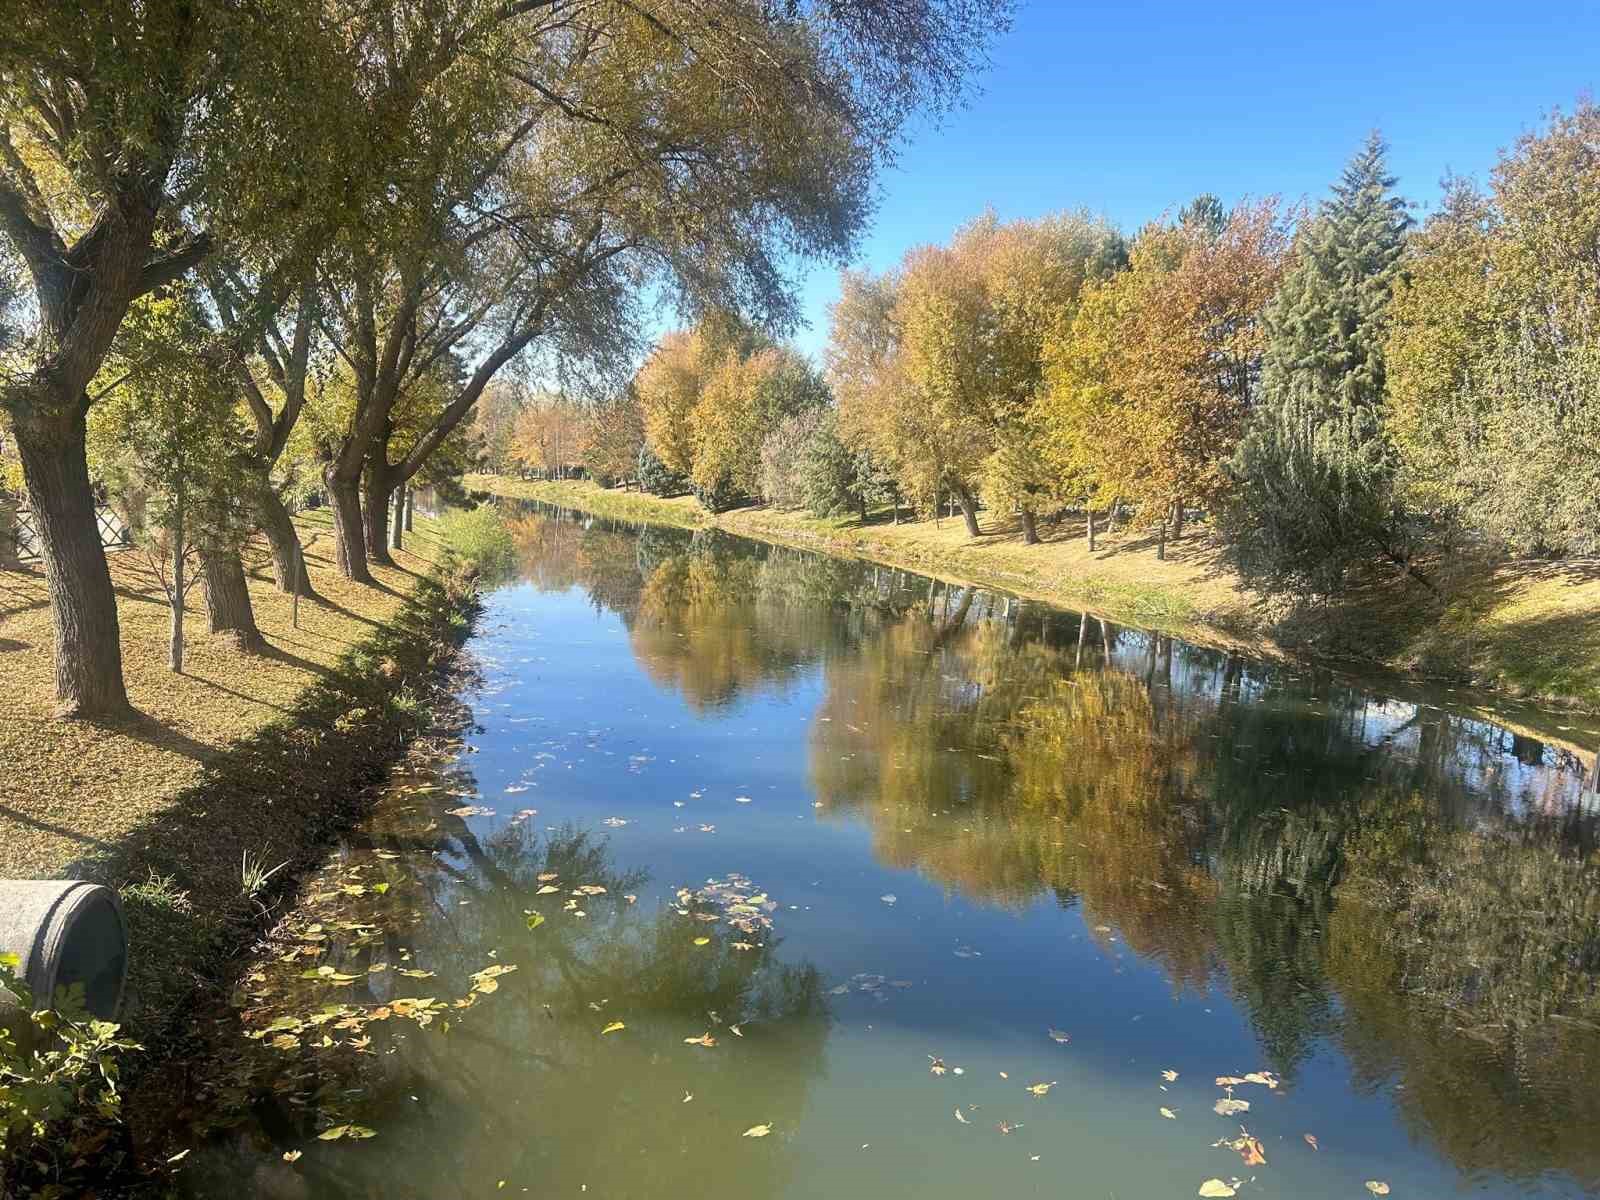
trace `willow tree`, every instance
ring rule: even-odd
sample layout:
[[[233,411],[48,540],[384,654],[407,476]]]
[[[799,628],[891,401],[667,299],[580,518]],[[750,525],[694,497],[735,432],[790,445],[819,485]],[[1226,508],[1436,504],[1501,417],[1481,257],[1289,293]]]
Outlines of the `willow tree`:
[[[785,265],[798,256],[842,262],[865,224],[874,169],[892,154],[905,119],[919,103],[940,107],[958,96],[990,33],[1005,23],[1009,5],[966,0],[910,4],[898,0],[753,6],[740,0],[598,3],[583,7],[484,0],[477,18],[499,22],[495,35],[460,53],[460,16],[417,4],[406,40],[372,37],[366,66],[384,81],[429,75],[417,99],[392,184],[372,205],[370,221],[351,228],[323,272],[329,335],[353,371],[358,389],[350,423],[329,447],[324,477],[336,512],[341,566],[364,579],[373,522],[362,545],[358,485],[368,479],[368,509],[416,472],[503,367],[517,359],[532,371],[559,375],[580,364],[591,378],[612,386],[636,351],[641,295],[660,295],[691,314],[721,309],[778,330],[795,319],[795,294]],[[386,422],[414,372],[457,347],[476,365],[408,455],[392,459],[385,445]]]
[[[321,4],[290,0],[235,6],[172,0],[110,0],[97,5],[10,5],[0,37],[0,232],[27,269],[27,327],[11,341],[10,370],[0,385],[0,405],[10,417],[30,501],[38,520],[55,629],[57,701],[63,715],[114,716],[127,711],[115,600],[95,517],[85,446],[87,416],[99,393],[94,385],[133,301],[183,276],[234,229],[277,230],[287,240],[353,186],[360,173],[338,148],[355,144],[350,126],[332,117],[323,86],[356,66],[325,52]],[[341,176],[308,168],[317,160],[347,163]]]

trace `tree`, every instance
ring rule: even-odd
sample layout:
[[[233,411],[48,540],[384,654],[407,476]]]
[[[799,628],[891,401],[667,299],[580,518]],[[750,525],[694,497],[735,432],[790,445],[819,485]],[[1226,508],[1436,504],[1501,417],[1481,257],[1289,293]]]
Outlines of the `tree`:
[[[586,451],[585,441],[587,421],[575,403],[565,397],[547,395],[526,405],[519,414],[511,441],[511,456],[526,467],[542,472],[546,478],[563,478],[572,467],[580,463]]]
[[[1202,197],[1184,209],[1177,224],[1153,224],[1142,231],[1132,248],[1128,270],[1087,286],[1071,327],[1047,347],[1049,385],[1040,416],[1066,490],[1086,496],[1091,508],[1123,501],[1134,504],[1145,523],[1165,522],[1192,500],[1214,506],[1228,489],[1224,465],[1236,447],[1258,392],[1264,341],[1263,310],[1279,284],[1288,237],[1276,201],[1244,202],[1223,214],[1212,197]],[[1018,468],[1038,470],[1036,456],[1024,456]]]
[[[628,386],[595,401],[586,414],[583,458],[584,466],[591,476],[604,485],[631,481],[637,476],[639,459],[645,440],[642,412],[635,388]]]
[[[340,74],[341,62],[320,52],[320,6],[288,0],[236,8],[165,0],[137,4],[115,1],[95,6],[24,5],[8,11],[0,67],[0,232],[27,269],[29,326],[14,342],[16,368],[0,386],[0,404],[11,421],[32,507],[38,519],[55,628],[57,700],[62,715],[113,716],[126,712],[115,600],[96,522],[85,448],[88,411],[99,394],[91,390],[133,301],[184,275],[211,250],[218,231],[250,223],[264,228],[290,209],[304,226],[316,225],[323,198],[304,162],[339,160],[329,147],[350,132],[323,102],[322,83]],[[263,162],[271,165],[273,185],[260,188]]]
[[[1375,133],[1348,165],[1334,193],[1296,240],[1296,259],[1268,310],[1261,400],[1230,467],[1238,483],[1224,517],[1233,559],[1247,579],[1304,594],[1329,594],[1342,588],[1354,566],[1377,555],[1410,569],[1408,533],[1394,493],[1394,456],[1384,431],[1385,351],[1393,290],[1399,277],[1409,218],[1386,167],[1384,144]]]
[[[1399,456],[1398,481],[1405,503],[1450,531],[1459,530],[1518,553],[1592,553],[1600,548],[1600,355],[1594,335],[1593,297],[1600,286],[1600,222],[1595,215],[1600,189],[1595,139],[1600,130],[1600,109],[1584,103],[1571,115],[1555,115],[1544,132],[1526,135],[1498,164],[1489,196],[1462,180],[1449,181],[1444,205],[1414,238],[1406,277],[1396,289],[1389,343],[1389,427]]]
[[[824,417],[821,409],[809,409],[783,419],[761,442],[758,482],[759,493],[766,503],[780,510],[796,510],[807,506],[807,491],[803,475],[804,463]]]
[[[681,494],[686,485],[685,477],[667,466],[656,454],[647,442],[640,448],[637,470],[641,489],[653,495],[664,497]]]
[[[498,379],[487,386],[475,409],[471,429],[480,449],[480,465],[490,473],[500,474],[511,470],[515,461],[512,451],[512,438],[517,419],[528,400],[525,390],[512,380]]]
[[[754,495],[760,491],[761,451],[765,437],[788,418],[827,403],[827,390],[812,366],[792,350],[768,345],[742,357],[736,348],[724,352],[700,390],[689,420],[694,441],[690,477],[697,490],[723,507],[735,497]]]
[[[183,672],[186,597],[198,580],[191,567],[202,564],[213,631],[235,633],[246,649],[259,649],[263,643],[254,621],[237,552],[250,527],[250,510],[238,485],[249,440],[236,415],[238,396],[225,355],[215,345],[191,294],[142,299],[134,307],[110,367],[124,376],[94,412],[94,439],[109,458],[107,467],[122,489],[142,492],[133,533],[147,554],[171,606],[170,667],[175,672]]]

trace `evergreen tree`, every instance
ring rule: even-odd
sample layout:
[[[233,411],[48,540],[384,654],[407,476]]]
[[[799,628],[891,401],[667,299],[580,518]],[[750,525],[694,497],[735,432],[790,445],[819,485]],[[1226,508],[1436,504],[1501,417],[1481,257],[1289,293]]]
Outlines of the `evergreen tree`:
[[[1385,346],[1391,297],[1400,272],[1410,218],[1386,168],[1386,146],[1375,132],[1346,168],[1333,193],[1298,238],[1297,258],[1265,315],[1268,340],[1263,362],[1262,398],[1230,467],[1239,485],[1224,518],[1240,571],[1257,584],[1311,595],[1339,591],[1355,565],[1379,555],[1410,570],[1404,525],[1393,499],[1394,458],[1384,432]]]

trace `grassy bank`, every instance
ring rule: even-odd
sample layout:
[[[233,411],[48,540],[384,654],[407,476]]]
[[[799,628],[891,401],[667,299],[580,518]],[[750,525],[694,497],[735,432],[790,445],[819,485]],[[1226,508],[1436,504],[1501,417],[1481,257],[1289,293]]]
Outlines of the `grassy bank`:
[[[182,676],[166,668],[168,609],[148,563],[133,551],[111,554],[133,721],[111,725],[59,721],[52,716],[52,640],[44,581],[39,571],[0,573],[0,662],[7,684],[0,698],[0,759],[7,767],[0,789],[0,876],[92,878],[122,890],[134,943],[125,1024],[141,1040],[157,1036],[194,987],[221,980],[221,965],[298,871],[319,861],[331,834],[354,817],[355,795],[391,758],[424,717],[431,681],[449,643],[467,631],[469,593],[448,570],[446,546],[435,523],[422,520],[392,567],[377,567],[375,588],[348,583],[333,568],[331,529],[325,512],[302,518],[308,573],[324,602],[301,601],[299,629],[291,621],[291,600],[272,587],[263,554],[249,555],[251,594],[268,653],[246,655],[228,638],[206,635],[203,612],[190,612],[191,641]]]
[[[1304,654],[1353,665],[1380,668],[1566,706],[1600,711],[1600,561],[1534,562],[1489,561],[1467,554],[1423,564],[1437,592],[1388,571],[1377,574],[1342,603],[1301,610],[1254,594],[1227,568],[1218,543],[1203,527],[1189,532],[1158,560],[1155,539],[1149,533],[1124,531],[1098,537],[1096,551],[1088,551],[1081,517],[1042,529],[1043,545],[1025,546],[1018,529],[985,513],[983,536],[971,540],[959,519],[892,524],[883,513],[864,524],[855,518],[824,519],[752,506],[712,516],[688,496],[666,499],[599,488],[588,482],[534,482],[470,475],[468,486],[505,496],[536,499],[630,520],[656,521],[691,528],[714,526],[777,543],[860,557],[955,580],[991,586],[1212,644],[1248,647],[1259,652]]]

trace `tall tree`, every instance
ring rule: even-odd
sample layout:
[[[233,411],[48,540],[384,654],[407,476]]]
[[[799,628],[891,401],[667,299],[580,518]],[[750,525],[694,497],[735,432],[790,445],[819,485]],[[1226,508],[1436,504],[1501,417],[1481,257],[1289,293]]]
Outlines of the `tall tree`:
[[[1411,571],[1406,528],[1394,500],[1394,456],[1384,429],[1385,355],[1392,295],[1400,273],[1410,219],[1386,166],[1386,146],[1375,132],[1346,168],[1333,193],[1297,238],[1296,259],[1268,311],[1262,399],[1231,466],[1238,483],[1225,517],[1234,558],[1246,577],[1280,589],[1323,595],[1342,588],[1355,564],[1380,556]]]

